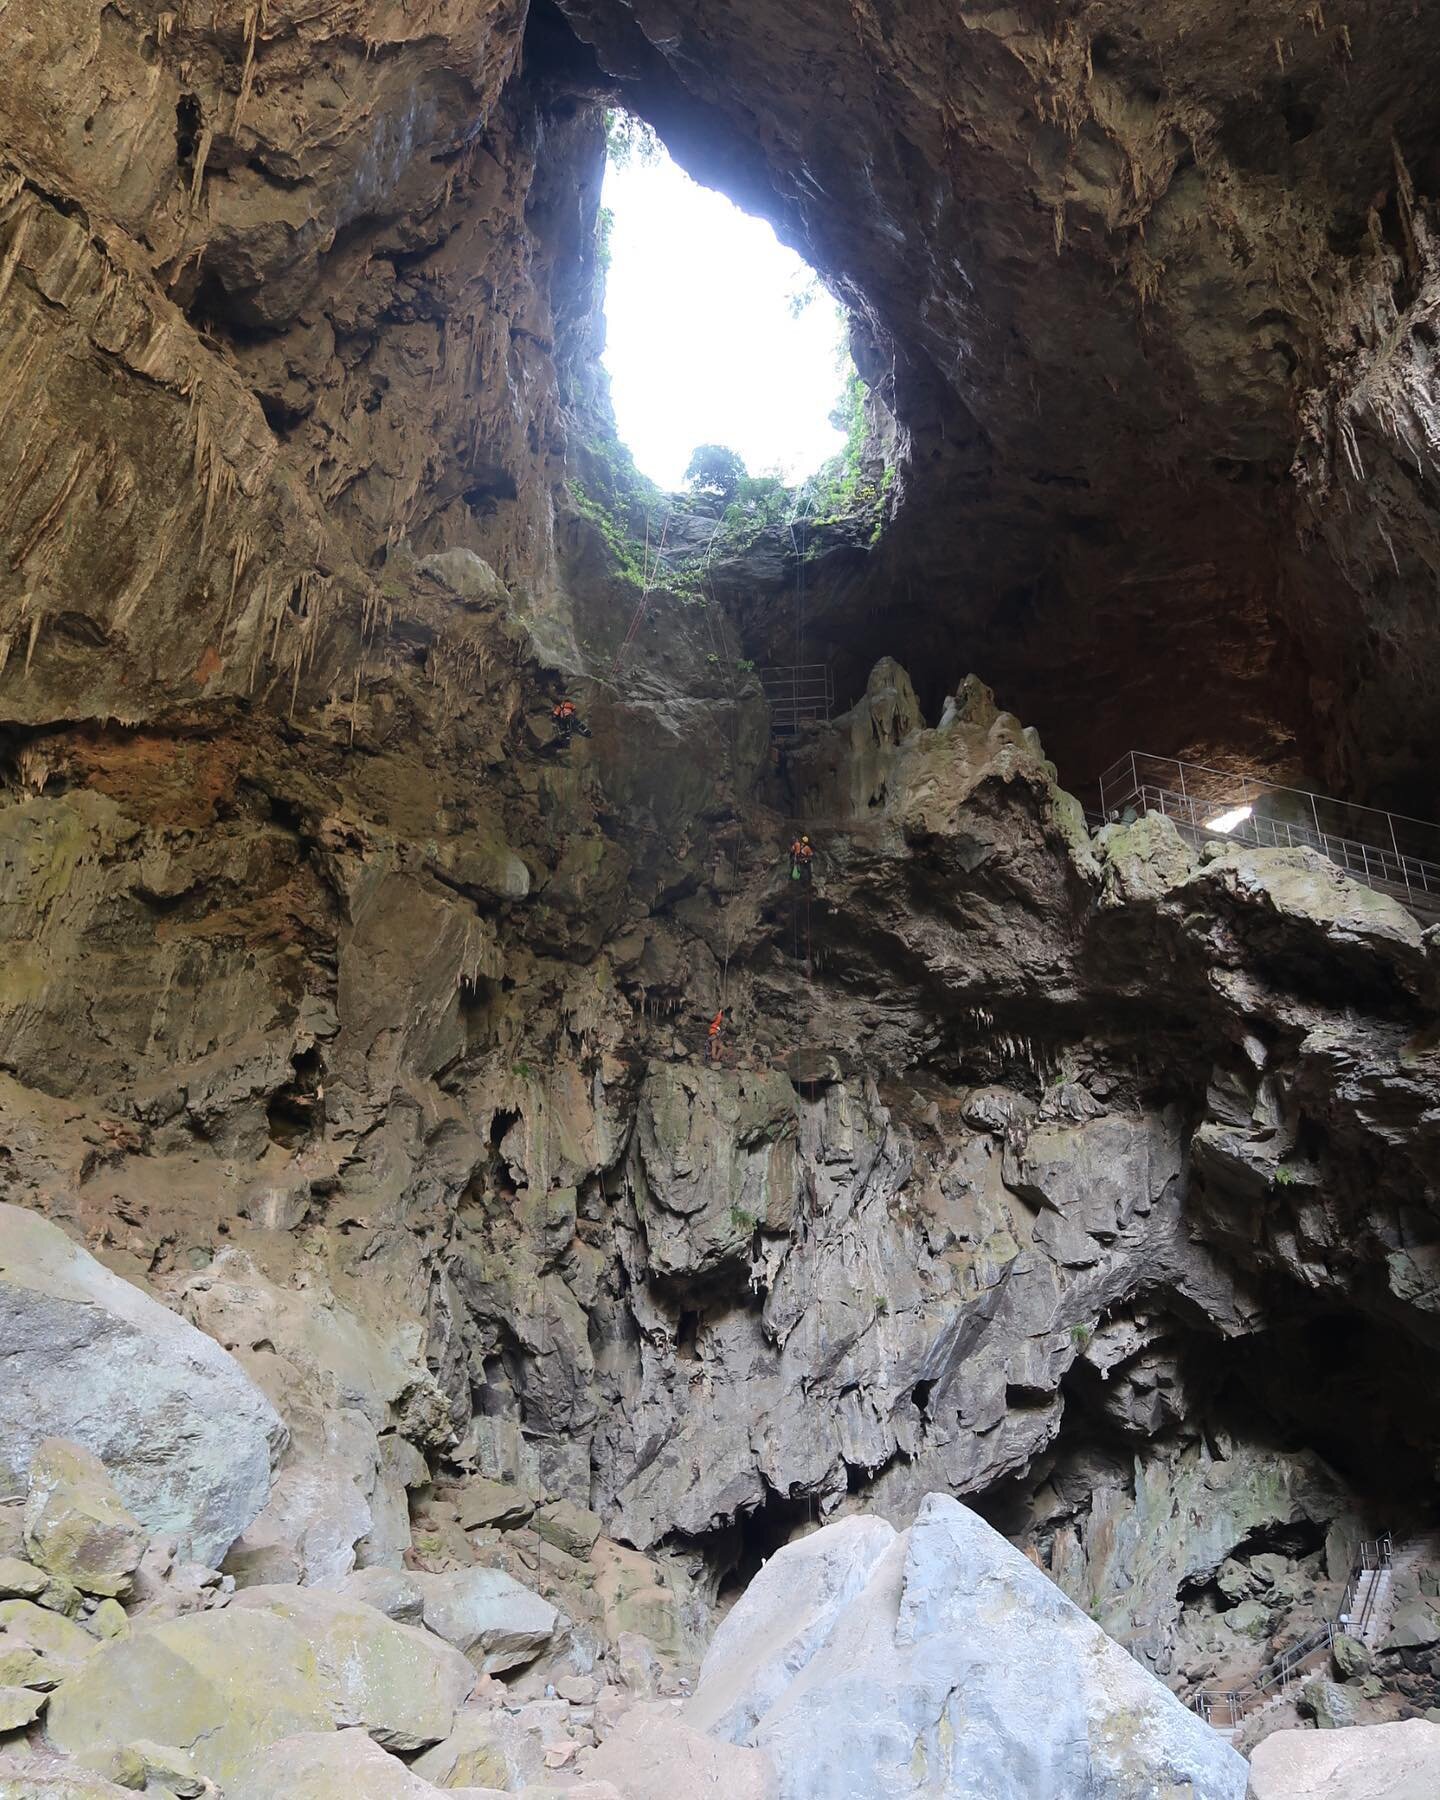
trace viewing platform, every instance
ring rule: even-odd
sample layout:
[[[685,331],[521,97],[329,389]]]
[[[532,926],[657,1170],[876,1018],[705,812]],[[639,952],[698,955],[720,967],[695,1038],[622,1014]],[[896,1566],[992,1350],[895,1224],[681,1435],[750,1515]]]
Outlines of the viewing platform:
[[[1203,766],[1133,751],[1121,758],[1100,778],[1101,814],[1105,822],[1123,821],[1147,813],[1163,813],[1192,845],[1219,839],[1265,848],[1306,847],[1320,852],[1354,878],[1401,901],[1424,925],[1440,922],[1440,825]]]

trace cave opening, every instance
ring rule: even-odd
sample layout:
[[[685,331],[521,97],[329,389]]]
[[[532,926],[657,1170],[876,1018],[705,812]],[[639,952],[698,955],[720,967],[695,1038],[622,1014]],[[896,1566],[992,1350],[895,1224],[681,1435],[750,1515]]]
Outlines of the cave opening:
[[[605,276],[606,368],[619,435],[644,475],[671,493],[687,485],[706,501],[780,503],[777,488],[802,489],[846,449],[853,377],[846,313],[796,252],[780,242],[769,223],[746,212],[725,194],[697,183],[675,162],[651,126],[621,108],[607,110],[607,162],[599,221],[600,259]]]
[[[812,1493],[783,1494],[770,1490],[761,1504],[750,1510],[737,1512],[733,1523],[693,1541],[704,1556],[715,1584],[716,1600],[722,1603],[738,1598],[771,1556],[797,1536],[804,1528],[818,1523],[818,1501]]]

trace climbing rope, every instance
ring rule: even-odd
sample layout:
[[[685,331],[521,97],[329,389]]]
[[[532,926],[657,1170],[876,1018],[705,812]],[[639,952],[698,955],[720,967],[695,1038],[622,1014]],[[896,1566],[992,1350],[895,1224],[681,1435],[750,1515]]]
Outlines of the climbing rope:
[[[644,556],[642,567],[642,591],[628,630],[614,658],[610,673],[612,681],[619,676],[626,652],[636,637],[648,609],[648,601],[662,561],[672,513],[668,509],[659,542],[652,563],[650,547],[650,516],[647,511]]]
[[[739,698],[735,680],[734,660],[730,655],[724,632],[724,618],[714,591],[712,567],[713,552],[723,519],[717,521],[707,545],[702,574],[705,590],[704,611],[713,654],[718,665],[724,669],[730,702],[728,756],[732,788],[736,805],[736,824],[732,870],[732,895],[738,887],[741,847],[739,809],[738,705]],[[735,925],[732,906],[726,906],[726,939],[720,987],[720,1002],[722,1007],[728,1004],[728,982],[735,935]]]

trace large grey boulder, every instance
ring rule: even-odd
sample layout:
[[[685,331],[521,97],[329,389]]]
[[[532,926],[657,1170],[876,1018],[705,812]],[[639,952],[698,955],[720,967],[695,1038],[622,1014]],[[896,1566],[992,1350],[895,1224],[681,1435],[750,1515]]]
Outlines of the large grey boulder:
[[[198,1562],[215,1564],[266,1502],[273,1463],[286,1437],[279,1415],[231,1357],[209,1338],[100,1264],[52,1223],[27,1209],[0,1203],[0,1420],[0,1493],[24,1493],[36,1447],[46,1438],[72,1439],[97,1455],[126,1505],[151,1533],[174,1533]]]
[[[419,564],[419,571],[440,582],[459,598],[503,605],[508,601],[508,592],[491,565],[469,548],[456,547],[428,555]]]
[[[101,1648],[55,1693],[47,1717],[47,1733],[56,1747],[94,1763],[144,1737],[188,1751],[198,1771],[225,1789],[258,1753],[282,1738],[357,1725],[378,1742],[403,1754],[444,1738],[475,1683],[475,1671],[456,1651],[424,1631],[395,1624],[374,1608],[318,1589],[256,1589],[244,1591],[228,1607],[167,1622]]]
[[[231,1352],[266,1394],[289,1429],[289,1441],[264,1508],[233,1548],[225,1566],[241,1586],[272,1582],[332,1583],[366,1563],[398,1566],[410,1542],[406,1481],[426,1471],[414,1445],[450,1429],[444,1401],[425,1370],[420,1322],[393,1308],[373,1308],[363,1313],[344,1301],[316,1271],[300,1285],[286,1287],[268,1279],[250,1256],[232,1247],[184,1284],[175,1302],[191,1321]]]
[[[237,1780],[226,1788],[226,1800],[334,1800],[341,1795],[350,1800],[439,1800],[443,1791],[408,1769],[360,1730],[346,1730],[335,1733],[298,1735],[278,1741],[257,1753],[244,1767]]]
[[[428,1630],[459,1650],[483,1673],[495,1674],[531,1661],[551,1645],[560,1617],[554,1607],[500,1569],[476,1567],[467,1570],[413,1575],[423,1597],[423,1621]]]
[[[1267,1737],[1251,1755],[1252,1800],[1433,1800],[1440,1791],[1440,1725],[1417,1719],[1323,1731],[1278,1731]]]
[[[910,1530],[896,1535],[881,1521],[844,1521],[780,1550],[761,1571],[715,1637],[686,1717],[689,1724],[766,1751],[776,1767],[780,1800],[904,1800],[908,1797],[1003,1800],[1148,1800],[1171,1793],[1193,1800],[1244,1800],[1248,1775],[1244,1760],[1071,1603],[1043,1573],[974,1513],[946,1495],[930,1494]]]

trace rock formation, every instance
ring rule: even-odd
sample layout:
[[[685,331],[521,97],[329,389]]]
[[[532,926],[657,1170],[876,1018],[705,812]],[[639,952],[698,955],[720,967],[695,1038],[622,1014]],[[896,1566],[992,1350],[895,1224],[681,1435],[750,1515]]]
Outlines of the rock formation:
[[[1150,1672],[1181,1693],[1248,1682],[1341,1604],[1357,1544],[1389,1526],[1410,1549],[1373,1662],[1333,1670],[1347,1717],[1427,1710],[1440,1698],[1440,1612],[1424,1547],[1437,1466],[1436,945],[1408,913],[1312,853],[1187,843],[1161,818],[1093,828],[1073,790],[1137,737],[1432,810],[1433,311],[1431,37],[1418,14],[1092,5],[1078,13],[668,6],[607,0],[179,8],[8,0],[0,75],[0,1757],[0,1793],[276,1787],[583,1787],[704,1766],[726,1749],[672,1714],[720,1617],[771,1554],[826,1521],[927,1535],[963,1496]],[[710,532],[692,519],[655,563],[598,372],[603,109],[648,117],[685,163],[777,221],[851,305],[877,471],[863,513],[693,559]],[[797,566],[810,572],[815,653],[833,660],[846,706],[775,765],[753,660],[778,643]],[[780,853],[800,819],[818,844],[813,893],[794,894]],[[561,750],[548,713],[572,693],[592,733]],[[704,1020],[725,1006],[724,1058],[702,1060]]]
[[[1417,1719],[1322,1733],[1277,1732],[1253,1756],[1252,1790],[1256,1800],[1343,1800],[1415,1800],[1435,1790],[1440,1777],[1440,1727]]]
[[[968,1510],[944,1495],[930,1495],[909,1530],[897,1535],[881,1521],[858,1518],[833,1525],[774,1556],[725,1620],[708,1651],[688,1713],[691,1721],[770,1753],[782,1800],[810,1800],[845,1792],[864,1800],[936,1793],[987,1793],[1016,1800],[1037,1794],[1140,1797],[1169,1792],[1194,1794],[1197,1800],[1243,1800],[1249,1775],[1243,1760],[1094,1625],[1020,1554]]]

